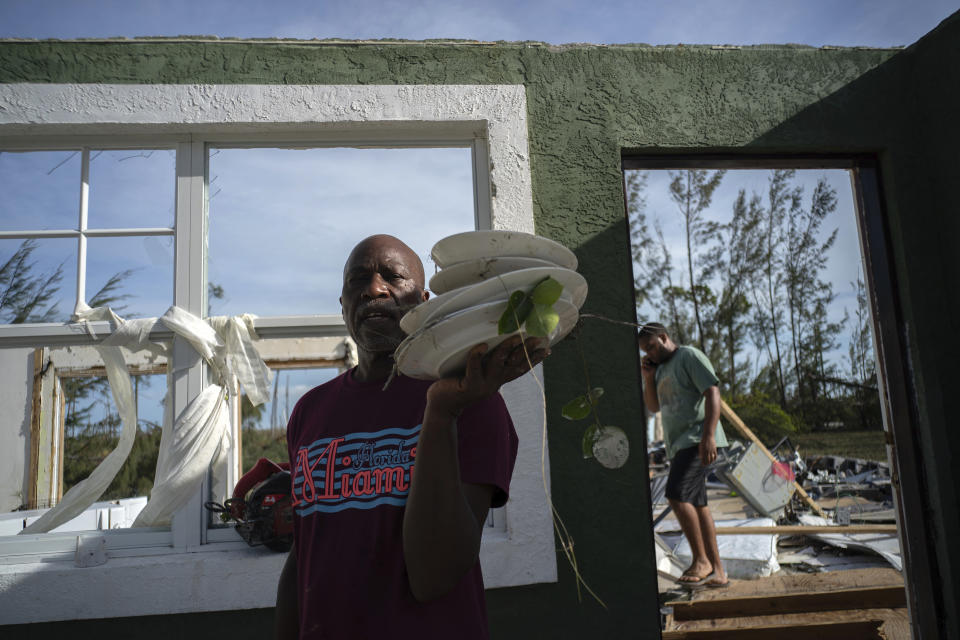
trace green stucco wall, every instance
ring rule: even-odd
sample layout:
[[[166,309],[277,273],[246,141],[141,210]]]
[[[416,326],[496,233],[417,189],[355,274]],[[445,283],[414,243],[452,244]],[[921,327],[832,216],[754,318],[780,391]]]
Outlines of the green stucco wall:
[[[620,164],[621,152],[874,153],[880,158],[893,253],[917,388],[918,443],[927,464],[918,471],[928,492],[934,552],[939,557],[943,602],[959,602],[960,554],[947,541],[960,537],[954,458],[960,455],[960,436],[943,391],[960,383],[954,366],[958,350],[957,241],[960,219],[957,203],[960,96],[960,19],[955,15],[926,39],[904,51],[759,47],[737,49],[702,47],[549,47],[538,44],[348,44],[217,42],[0,42],[0,82],[388,84],[524,84],[527,92],[536,231],[574,248],[592,289],[584,311],[632,321],[632,283]],[[559,418],[559,405],[583,389],[583,372],[573,339],[560,344],[546,367],[553,497],[571,532],[583,575],[608,604],[606,611],[588,599],[578,604],[571,571],[559,555],[560,582],[487,593],[494,638],[658,637],[659,619],[646,478],[636,353],[632,329],[587,323],[580,337],[592,381],[611,391],[601,410],[605,422],[628,428],[634,453],[625,468],[610,472],[580,457],[581,428]],[[945,637],[957,637],[957,611],[940,609]],[[231,614],[198,616],[222,631]]]

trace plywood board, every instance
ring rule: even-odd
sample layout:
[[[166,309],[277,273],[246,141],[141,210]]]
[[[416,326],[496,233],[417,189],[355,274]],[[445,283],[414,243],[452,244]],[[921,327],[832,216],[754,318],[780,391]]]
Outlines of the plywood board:
[[[907,606],[904,586],[898,585],[835,590],[836,589],[787,594],[738,596],[714,599],[674,603],[673,608],[674,619],[678,621],[699,620],[781,614],[817,612],[861,608],[898,608]]]
[[[830,638],[841,638],[845,640],[882,637],[888,640],[910,640],[909,619],[905,608],[892,609],[876,608],[838,611],[784,614],[689,621],[674,621],[668,631],[663,634],[663,638],[775,638],[781,640],[800,638],[807,640],[826,640]],[[878,626],[882,635],[860,635],[864,628],[856,627],[857,622],[874,624],[874,631]],[[752,635],[762,629],[767,635]],[[667,635],[672,634],[690,634],[686,635]]]
[[[692,593],[692,600],[720,599],[738,596],[786,594],[880,586],[904,586],[902,574],[894,569],[887,567],[812,574],[779,575],[755,580],[731,580],[730,586],[723,590],[703,589]]]
[[[787,623],[777,624],[772,620],[767,620],[768,624],[762,626],[731,628],[699,629],[686,629],[666,631],[662,634],[663,640],[693,640],[697,639],[710,640],[767,640],[772,637],[781,640],[848,640],[855,638],[864,640],[885,638],[880,631],[883,620],[849,621],[818,623]]]
[[[824,534],[852,535],[857,534],[897,534],[896,525],[882,524],[875,525],[819,526],[797,525],[729,527],[720,526],[716,527],[716,535],[801,535]],[[680,533],[680,531],[659,530],[658,533]]]

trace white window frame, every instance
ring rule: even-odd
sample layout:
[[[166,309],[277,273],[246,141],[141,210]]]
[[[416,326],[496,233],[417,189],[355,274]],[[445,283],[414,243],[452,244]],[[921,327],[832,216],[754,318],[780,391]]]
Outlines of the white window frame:
[[[175,229],[171,227],[88,228],[88,220],[90,177],[91,147],[82,144],[75,147],[61,147],[56,150],[73,151],[81,153],[81,174],[78,186],[79,202],[77,227],[73,229],[25,230],[0,230],[0,240],[9,239],[23,239],[72,238],[77,240],[77,270],[76,274],[75,311],[87,302],[86,292],[87,238],[107,238],[161,236],[175,236]],[[149,150],[171,150],[170,145],[157,145]],[[129,148],[125,146],[109,146],[102,150],[115,150]]]
[[[177,148],[174,303],[199,317],[206,311],[205,222],[208,146],[385,147],[467,147],[472,149],[476,227],[534,232],[525,89],[522,85],[162,85],[0,84],[0,148],[17,150],[77,148]],[[202,505],[208,490],[205,485],[176,515],[170,530],[102,532],[108,560],[102,565],[79,569],[71,562],[77,549],[92,544],[82,536],[53,534],[25,537],[19,550],[0,543],[0,592],[13,616],[10,623],[267,607],[274,605],[274,585],[284,556],[250,549],[229,530],[207,529]],[[503,392],[521,440],[504,531],[487,531],[480,549],[487,588],[557,581],[557,572],[551,513],[548,503],[549,459],[540,455],[546,445],[545,414],[541,393],[542,370],[506,385]],[[88,344],[91,339],[65,324],[0,325],[0,347]],[[174,381],[171,389],[175,415],[208,384],[201,357],[179,338],[174,341]],[[263,318],[255,326],[263,338],[287,336],[342,336],[347,332],[339,315]],[[76,598],[92,580],[105,587],[88,598]],[[93,327],[100,338],[110,333],[105,322]],[[173,336],[159,329],[152,338],[169,340]],[[252,577],[264,588],[249,589]]]

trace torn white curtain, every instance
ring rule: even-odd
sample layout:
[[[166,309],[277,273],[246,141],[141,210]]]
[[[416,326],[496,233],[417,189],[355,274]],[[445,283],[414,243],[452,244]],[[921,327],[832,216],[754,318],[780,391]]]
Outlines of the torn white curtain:
[[[234,379],[238,379],[254,404],[260,404],[267,398],[272,374],[259,357],[251,341],[256,338],[250,326],[251,318],[210,318],[216,330],[202,320],[175,306],[169,309],[159,321],[186,340],[205,358],[220,385],[210,385],[172,422],[169,400],[166,406],[154,486],[148,503],[132,526],[155,526],[168,523],[176,510],[196,491],[212,461],[224,455],[229,448],[231,433],[226,388],[235,388]],[[137,429],[136,409],[121,346],[134,352],[146,349],[156,354],[168,356],[168,389],[172,389],[172,364],[169,346],[150,342],[148,336],[157,319],[123,321],[107,308],[80,310],[75,316],[76,321],[113,320],[115,332],[96,347],[104,361],[115,403],[119,411],[123,427],[118,445],[87,478],[70,489],[58,504],[21,532],[29,534],[47,532],[77,516],[101,496],[129,455]]]
[[[166,429],[162,435],[154,486],[147,504],[133,523],[134,528],[168,524],[174,512],[196,493],[208,468],[220,468],[220,462],[230,449],[232,434],[227,390],[236,388],[234,380],[238,380],[255,406],[268,400],[272,374],[253,346],[252,317],[210,317],[211,326],[179,308],[173,306],[161,320],[179,335],[191,336],[190,341],[211,367],[220,384],[207,386],[188,406],[178,418],[169,438]]]

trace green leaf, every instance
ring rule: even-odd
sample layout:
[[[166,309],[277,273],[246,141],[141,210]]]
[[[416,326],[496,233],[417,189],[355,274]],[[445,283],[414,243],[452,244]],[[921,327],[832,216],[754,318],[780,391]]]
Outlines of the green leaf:
[[[593,446],[600,436],[600,430],[596,424],[591,424],[584,433],[582,440],[582,453],[585,460],[593,457]]]
[[[552,306],[559,299],[563,289],[563,285],[558,281],[549,276],[536,285],[531,294],[532,301],[536,304]]]
[[[517,312],[527,297],[526,293],[522,291],[515,291],[510,297],[506,307],[498,322],[498,335],[507,334],[516,331],[522,323],[525,318]]]
[[[601,387],[596,387],[589,391],[590,398],[595,405],[598,399],[604,394],[604,389]]]
[[[564,405],[561,410],[561,415],[568,420],[579,420],[589,416],[591,409],[591,404],[589,398],[584,394],[573,399]]]
[[[552,331],[556,328],[559,322],[559,315],[550,305],[538,304],[533,304],[533,308],[526,319],[526,332],[532,336],[539,337],[548,337]]]

